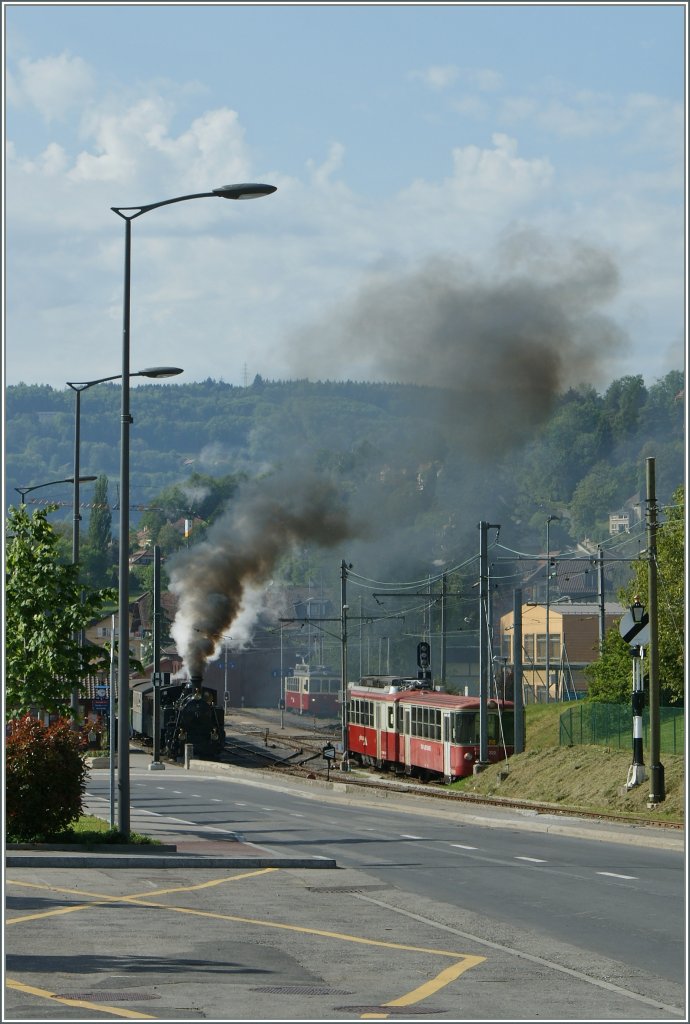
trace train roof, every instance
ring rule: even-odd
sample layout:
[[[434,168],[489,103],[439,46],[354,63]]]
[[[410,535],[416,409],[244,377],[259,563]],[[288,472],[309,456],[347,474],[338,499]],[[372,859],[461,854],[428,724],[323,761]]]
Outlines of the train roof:
[[[313,675],[333,677],[338,675],[339,673],[329,667],[321,665],[311,665],[307,663],[297,663],[292,670],[293,675]]]
[[[475,708],[479,708],[481,699],[477,696],[468,696],[444,693],[431,689],[410,689],[402,690],[363,686],[356,683],[350,685],[350,697],[368,698],[383,702],[404,703],[413,703],[417,705],[429,706],[449,710],[457,710]],[[509,709],[513,709],[513,702],[491,699],[486,703],[489,708],[498,707]]]

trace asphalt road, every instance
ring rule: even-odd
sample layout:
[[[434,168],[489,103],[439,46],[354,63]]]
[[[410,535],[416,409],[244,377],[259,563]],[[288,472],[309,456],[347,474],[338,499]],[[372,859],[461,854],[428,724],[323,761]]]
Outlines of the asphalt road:
[[[3,1020],[210,1019],[222,1021],[291,1020],[654,1020],[685,1019],[683,842],[643,828],[605,826],[514,812],[459,810],[420,797],[363,798],[341,781],[271,781],[255,771],[221,771],[203,763],[151,773],[132,760],[131,793],[132,815],[165,841],[174,832],[239,840],[258,857],[335,858],[337,869],[265,869],[186,871],[176,868],[122,870],[7,867],[6,986]],[[109,787],[108,772],[92,772],[87,804],[107,817]]]
[[[601,839],[602,829],[575,823],[563,832],[562,819],[551,819],[551,831],[544,831],[545,816],[521,812],[499,815],[492,809],[487,819],[503,824],[500,828],[473,821],[473,815],[459,815],[431,801],[412,798],[393,806],[380,801],[369,807],[355,795],[345,800],[321,787],[295,792],[287,783],[253,782],[248,771],[245,778],[219,778],[168,768],[164,773],[142,773],[132,780],[132,802],[152,813],[171,814],[199,825],[229,830],[279,856],[321,856],[333,858],[339,866],[363,871],[385,885],[495,920],[497,927],[532,932],[547,942],[567,943],[682,985],[685,977],[685,859],[681,850]],[[103,783],[94,778],[88,791],[105,797]],[[625,825],[618,835],[633,840],[640,831]],[[664,836],[659,832],[650,841],[661,844]]]

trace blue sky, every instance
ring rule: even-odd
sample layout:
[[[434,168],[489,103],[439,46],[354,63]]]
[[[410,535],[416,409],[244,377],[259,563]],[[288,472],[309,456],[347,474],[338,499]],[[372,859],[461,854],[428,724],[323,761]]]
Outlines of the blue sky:
[[[310,377],[424,380],[424,361],[406,359],[411,345],[434,354],[430,278],[453,291],[457,279],[455,352],[469,374],[481,331],[477,311],[462,316],[473,281],[486,297],[519,279],[535,286],[534,296],[562,301],[570,326],[558,382],[561,387],[587,380],[601,389],[624,373],[643,373],[648,383],[685,364],[684,138],[686,5],[236,4],[3,4],[6,101],[5,144],[5,365],[7,382],[47,383],[57,387],[120,372],[124,225],[109,207],[143,204],[246,180],[277,184],[276,194],[249,204],[203,199],[150,212],[133,223],[132,369],[171,363],[186,368],[182,380]],[[419,315],[401,312],[400,293]]]

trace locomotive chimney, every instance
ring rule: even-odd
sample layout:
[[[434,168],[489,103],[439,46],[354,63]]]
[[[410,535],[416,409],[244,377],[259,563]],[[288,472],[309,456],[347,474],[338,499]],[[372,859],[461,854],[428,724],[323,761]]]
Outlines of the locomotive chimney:
[[[202,692],[203,678],[203,674],[192,674],[185,688],[186,691],[189,696],[201,696]]]

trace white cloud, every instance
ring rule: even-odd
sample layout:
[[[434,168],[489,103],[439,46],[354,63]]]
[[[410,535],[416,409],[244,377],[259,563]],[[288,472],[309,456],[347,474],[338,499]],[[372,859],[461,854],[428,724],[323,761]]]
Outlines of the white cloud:
[[[317,164],[314,160],[307,161],[307,166],[311,174],[312,182],[317,186],[322,188],[330,184],[333,175],[342,165],[345,152],[345,148],[341,143],[335,142],[330,145],[327,158],[321,164]]]
[[[470,84],[482,92],[497,92],[502,88],[503,82],[503,76],[498,72],[492,69],[485,68],[481,69],[469,69],[464,73]]]
[[[450,65],[444,66],[432,66],[422,70],[417,70],[410,73],[410,77],[421,81],[428,87],[434,90],[444,90],[451,86],[458,78],[459,74],[459,70],[456,66]]]
[[[21,105],[26,101],[37,109],[46,122],[63,119],[72,108],[82,105],[94,87],[94,77],[91,67],[81,57],[71,57],[66,52],[57,57],[48,57],[35,60],[24,58],[19,61],[19,75],[12,79],[12,89],[9,97],[14,104]]]

